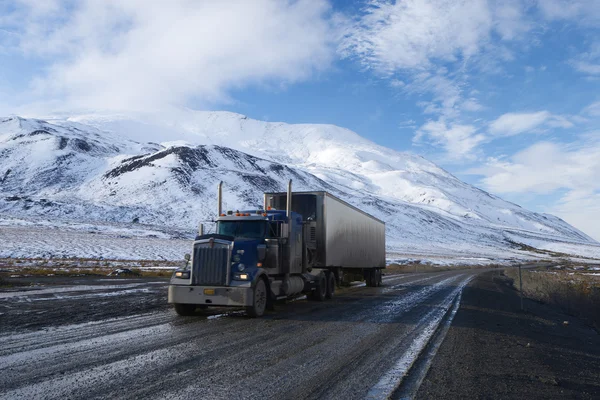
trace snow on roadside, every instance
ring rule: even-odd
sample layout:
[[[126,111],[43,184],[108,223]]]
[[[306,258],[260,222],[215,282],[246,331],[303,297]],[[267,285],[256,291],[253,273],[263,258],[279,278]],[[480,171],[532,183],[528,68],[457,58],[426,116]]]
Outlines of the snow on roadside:
[[[0,230],[0,258],[76,258],[118,260],[157,260],[174,261],[181,260],[184,254],[190,252],[191,239],[170,239],[150,237],[122,237],[118,235],[102,233],[93,233],[43,227],[13,226],[3,226]]]
[[[568,254],[571,255],[576,255],[589,258],[600,259],[600,246],[592,243],[587,243],[575,242],[571,243],[563,240],[545,240],[540,238],[536,238],[525,235],[516,236],[516,235],[507,234],[507,237],[517,242],[542,250],[546,250],[551,252]]]

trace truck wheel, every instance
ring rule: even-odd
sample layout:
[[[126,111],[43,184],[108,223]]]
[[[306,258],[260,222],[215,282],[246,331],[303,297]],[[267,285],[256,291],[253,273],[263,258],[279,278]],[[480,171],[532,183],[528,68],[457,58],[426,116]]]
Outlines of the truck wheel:
[[[195,315],[195,311],[197,307],[197,305],[193,304],[187,304],[175,303],[174,305],[176,313],[181,316],[191,316]]]
[[[370,287],[374,287],[374,271],[369,269],[364,272],[364,277],[366,285],[366,286]]]
[[[374,287],[378,287],[379,285],[379,270],[377,269],[375,269],[371,271],[371,286]]]
[[[318,283],[315,289],[311,293],[311,299],[315,301],[324,301],[326,297],[327,286],[327,282],[324,274],[321,274],[318,279]]]
[[[253,297],[253,302],[252,306],[246,307],[246,311],[247,315],[253,318],[259,317],[264,314],[267,302],[267,291],[264,279],[259,279],[254,288]]]
[[[383,285],[383,274],[381,269],[378,269],[378,271],[377,286],[380,287]]]
[[[335,281],[335,277],[334,273],[330,273],[328,274],[327,275],[327,280],[326,293],[325,297],[328,299],[332,299],[334,297],[335,291],[336,282]]]

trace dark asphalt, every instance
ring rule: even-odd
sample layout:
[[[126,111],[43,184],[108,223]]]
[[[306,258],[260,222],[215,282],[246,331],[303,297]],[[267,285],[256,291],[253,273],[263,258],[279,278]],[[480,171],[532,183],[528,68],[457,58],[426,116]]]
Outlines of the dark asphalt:
[[[416,356],[419,344],[450,306],[463,285],[479,272],[471,270],[386,276],[384,288],[359,287],[346,289],[333,300],[322,303],[300,300],[281,305],[261,319],[248,319],[241,311],[220,309],[194,317],[179,317],[167,306],[165,281],[86,281],[87,288],[66,283],[56,291],[0,294],[0,399],[27,398],[208,398],[215,399],[248,398],[309,399],[320,398],[361,399],[369,395],[382,396],[393,388],[397,373]]]
[[[479,274],[463,291],[460,307],[447,334],[432,363],[428,373],[417,394],[417,399],[566,399],[600,399],[600,335],[577,318],[564,314],[556,307],[525,299],[525,311],[521,311],[518,293],[511,286],[510,280],[498,272]]]

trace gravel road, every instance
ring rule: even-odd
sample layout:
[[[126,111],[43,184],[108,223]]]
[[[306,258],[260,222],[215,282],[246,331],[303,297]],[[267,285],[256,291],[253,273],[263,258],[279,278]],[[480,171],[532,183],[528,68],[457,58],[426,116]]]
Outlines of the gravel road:
[[[322,303],[302,299],[278,305],[276,310],[259,319],[248,319],[240,310],[216,309],[194,317],[179,317],[166,304],[166,282],[159,280],[88,279],[45,286],[36,291],[25,291],[18,288],[0,293],[0,399],[29,398],[212,398],[281,398],[298,399],[331,398],[356,399],[386,397],[394,391],[400,379],[456,303],[463,286],[478,272],[469,270],[421,274],[387,275],[381,288],[356,287],[345,289],[332,300]]]

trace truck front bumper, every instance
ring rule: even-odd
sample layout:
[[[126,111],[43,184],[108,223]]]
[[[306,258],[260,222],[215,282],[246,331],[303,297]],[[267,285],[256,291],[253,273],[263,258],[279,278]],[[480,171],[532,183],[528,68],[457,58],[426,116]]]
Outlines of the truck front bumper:
[[[169,285],[168,290],[168,303],[194,304],[203,305],[228,306],[251,306],[253,303],[253,291],[251,287],[219,287],[197,286]]]

